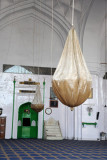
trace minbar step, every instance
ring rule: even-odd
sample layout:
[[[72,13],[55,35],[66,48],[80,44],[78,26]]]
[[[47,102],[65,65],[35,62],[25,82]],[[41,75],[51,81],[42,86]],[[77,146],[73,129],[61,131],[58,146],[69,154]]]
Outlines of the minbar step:
[[[47,137],[48,135],[51,136],[61,136],[61,133],[55,133],[49,132],[51,133],[47,132]]]
[[[50,140],[63,140],[63,138],[61,137],[53,137],[47,136],[47,138],[45,139]]]

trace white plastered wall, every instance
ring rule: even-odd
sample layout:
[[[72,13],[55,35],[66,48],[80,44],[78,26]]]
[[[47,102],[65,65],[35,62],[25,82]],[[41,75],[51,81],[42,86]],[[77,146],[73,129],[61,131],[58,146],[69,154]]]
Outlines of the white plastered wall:
[[[2,29],[0,31],[0,52],[2,59],[0,59],[0,64],[2,69],[2,65],[5,64],[33,66],[49,67],[51,66],[56,67],[56,66],[58,63],[62,50],[62,43],[57,33],[53,30],[52,29],[52,27],[36,19],[31,17],[26,17],[28,18],[21,19],[6,26]],[[53,31],[53,39],[52,37],[52,33]]]
[[[45,76],[39,75],[39,77],[35,75],[29,75],[19,74],[15,75],[15,74],[4,73],[0,75],[1,78],[0,83],[1,88],[0,92],[1,106],[3,108],[3,112],[2,116],[6,116],[6,133],[5,137],[6,139],[10,139],[11,137],[12,119],[13,101],[13,85],[14,75],[16,80],[15,91],[15,96],[14,113],[13,132],[13,138],[17,139],[17,132],[18,114],[18,110],[21,104],[28,102],[32,102],[34,95],[35,94],[27,94],[19,93],[19,90],[22,89],[34,90],[36,89],[35,86],[32,87],[28,85],[29,86],[21,85],[18,83],[21,81],[26,81],[30,78],[34,81],[38,81],[38,78],[41,85],[41,95],[43,95],[43,84],[44,78],[46,83],[45,88],[45,108],[49,107],[50,91],[51,81],[51,77],[49,76]],[[45,112],[44,119],[46,120],[52,117],[56,120],[59,120],[62,133],[63,137],[68,137],[68,129],[66,132],[66,125],[68,125],[66,121],[66,111],[65,113],[66,107],[59,102],[58,106],[59,107],[55,109],[55,108],[52,109],[52,113],[49,117]],[[38,138],[42,138],[43,116],[43,111],[39,113],[38,126]],[[68,118],[67,121],[69,122]],[[70,137],[72,137],[71,134]]]
[[[92,75],[93,81],[93,98],[86,101],[80,106],[75,108],[72,112],[69,107],[65,106],[58,101],[58,108],[52,108],[52,113],[48,116],[45,112],[44,115],[44,119],[47,120],[52,116],[55,120],[59,120],[60,125],[63,137],[64,138],[68,139],[83,140],[96,140],[100,138],[100,132],[105,131],[107,130],[104,125],[104,106],[103,108],[104,100],[104,96],[103,89],[104,85],[103,81],[101,77],[100,78],[96,75]],[[3,108],[3,112],[2,116],[6,116],[6,133],[5,138],[10,140],[11,136],[12,119],[13,99],[13,85],[14,75],[16,79],[15,99],[14,112],[13,134],[13,138],[17,139],[17,131],[18,113],[18,109],[21,104],[28,102],[32,102],[34,95],[35,94],[27,94],[19,93],[19,90],[22,89],[35,90],[35,86],[28,86],[20,85],[19,82],[28,80],[30,78],[34,81],[38,81],[38,78],[41,85],[41,95],[43,95],[43,85],[44,77],[46,82],[45,89],[45,102],[44,100],[45,105],[45,109],[49,106],[50,94],[51,80],[52,76],[39,75],[39,78],[38,75],[24,74],[16,74],[2,73],[4,74],[0,74],[0,86],[1,90],[0,91],[1,107]],[[42,138],[43,116],[43,111],[39,113],[38,126],[38,138]],[[95,127],[90,125],[86,125],[82,128],[82,122],[92,122],[92,123],[96,122],[97,126]],[[88,114],[87,109],[90,105],[93,109],[93,111],[90,117]],[[96,118],[96,115],[99,110],[100,114],[98,121]],[[99,96],[101,100],[99,103],[99,98],[98,99]]]
[[[95,74],[99,74],[100,72],[101,64],[99,63],[105,62],[104,58],[105,57],[104,48],[104,33],[105,27],[104,29],[105,23],[105,1],[97,0],[95,0],[93,4],[89,14],[87,20],[84,31],[83,40],[83,54],[87,63],[88,67],[91,72]],[[104,61],[102,61],[103,59]]]
[[[63,47],[60,39],[58,35],[54,31],[52,55],[51,54],[51,40],[52,32],[51,27],[31,17],[27,17],[24,19],[19,19],[18,21],[8,25],[4,28],[0,30],[0,53],[2,58],[0,61],[1,69],[3,64],[12,64],[21,65],[50,67],[51,66],[56,67],[62,52]],[[52,109],[52,114],[49,116],[45,114],[46,121],[51,115],[55,119],[60,121],[61,131],[62,129],[62,134],[64,138],[75,139],[92,139],[96,140],[99,136],[99,132],[106,131],[106,128],[104,120],[105,110],[103,106],[104,102],[103,96],[104,84],[103,79],[96,75],[93,75],[93,99],[88,100],[82,105],[78,107],[72,112],[66,107],[59,102],[59,106],[58,109]],[[101,30],[104,14],[100,14],[99,10],[104,10],[104,3],[100,0],[95,0],[96,3],[94,3],[87,21],[84,33],[83,46],[83,53],[90,70],[96,74],[96,73],[100,71],[99,69],[101,43],[100,36]],[[11,138],[12,109],[13,97],[13,82],[14,74],[1,74],[1,89],[0,93],[1,105],[3,108],[3,115],[7,116],[6,131],[6,138]],[[17,129],[18,107],[23,103],[27,101],[32,101],[34,95],[28,96],[30,95],[21,95],[16,92],[20,89],[17,87],[16,91],[15,108],[15,116],[13,134],[14,138],[17,138]],[[51,79],[47,76],[39,76],[42,84],[44,77],[46,78],[45,108],[49,107],[49,95],[51,83]],[[33,77],[31,78],[35,81],[35,76],[21,75],[16,75],[17,82]],[[41,138],[42,136],[42,111],[39,115],[39,133],[38,137]],[[83,129],[81,124],[83,121],[88,122],[97,122],[98,124],[96,128],[93,126],[85,126]],[[88,117],[87,108],[90,104],[94,104],[93,109],[92,115]],[[96,113],[100,110],[100,116],[98,121],[96,121]],[[97,2],[97,8],[95,7]],[[89,105],[83,105],[87,103]],[[34,45],[34,51],[33,48],[33,43]],[[35,36],[33,35],[35,31]],[[50,61],[52,57],[52,62]]]

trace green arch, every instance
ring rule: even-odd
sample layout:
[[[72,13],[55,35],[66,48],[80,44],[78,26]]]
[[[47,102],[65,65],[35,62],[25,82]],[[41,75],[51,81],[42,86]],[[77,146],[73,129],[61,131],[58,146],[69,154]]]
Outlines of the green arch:
[[[32,103],[28,102],[26,103],[25,103],[21,105],[20,106],[18,112],[18,127],[17,138],[37,138],[38,136],[38,113],[36,112],[32,109],[31,108],[31,104]]]

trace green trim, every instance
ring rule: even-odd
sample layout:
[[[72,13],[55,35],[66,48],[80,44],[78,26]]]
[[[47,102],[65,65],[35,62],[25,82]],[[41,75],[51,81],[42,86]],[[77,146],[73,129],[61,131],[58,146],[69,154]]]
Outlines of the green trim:
[[[91,113],[89,111],[88,115],[91,116]]]
[[[45,93],[45,80],[44,78],[43,85],[43,103],[44,105]],[[43,110],[43,126],[42,135],[42,139],[44,139],[44,108]]]
[[[97,123],[95,122],[96,123],[92,123],[82,122],[83,128],[85,124],[86,125],[94,125],[96,128]]]
[[[11,138],[13,138],[13,127],[14,115],[14,108],[15,96],[15,85],[16,81],[15,80],[15,76],[14,78],[14,82],[13,80],[14,85],[13,92],[13,105],[12,118],[12,127],[11,134]]]

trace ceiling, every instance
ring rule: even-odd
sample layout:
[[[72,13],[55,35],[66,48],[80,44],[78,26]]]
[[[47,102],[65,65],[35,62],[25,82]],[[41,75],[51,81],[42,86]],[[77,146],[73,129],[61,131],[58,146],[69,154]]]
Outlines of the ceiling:
[[[35,6],[36,6],[38,2],[39,6],[39,9],[42,10],[42,7],[45,6],[51,9],[50,11],[52,15],[56,13],[61,16],[63,17],[68,24],[66,25],[71,26],[72,14],[72,0],[0,0],[0,13],[2,14],[1,18],[3,18],[3,16],[4,12],[6,17],[6,11],[8,15],[9,14],[11,13],[9,12],[10,10],[12,14],[13,13],[17,10],[17,12],[19,8],[21,11],[23,7],[24,10],[24,7],[22,6],[26,6],[26,8],[30,6],[34,7]],[[74,6],[75,10],[74,14],[74,23],[76,23],[75,21],[78,21],[78,25],[80,25],[86,19],[88,15],[92,5],[94,1],[95,0],[74,0]],[[53,12],[52,14],[52,10],[53,8]]]
[[[71,28],[72,16],[72,4],[73,0],[0,0],[0,29],[3,28],[10,23],[19,19],[23,17],[25,17],[29,14],[33,16],[37,13],[40,20],[44,19],[45,23],[48,23],[51,27],[52,23],[52,15],[53,17],[53,29],[54,27],[54,23],[56,26],[58,25],[60,29],[59,29],[61,33],[60,32],[60,37],[62,37],[62,43],[64,44],[66,37],[70,28]],[[87,19],[93,4],[96,1],[94,0],[74,0],[74,9],[75,7],[74,14],[74,25],[77,31],[81,46],[82,47],[83,40],[83,36],[86,23]],[[43,15],[45,16],[43,19],[41,15]]]
[[[63,47],[65,42],[68,32],[71,27],[72,17],[72,0],[0,0],[0,30],[2,30],[8,25],[13,23],[30,16],[42,22],[48,26],[48,27],[52,28],[59,37]],[[74,9],[75,7],[74,14],[74,25],[76,29],[80,42],[80,44],[87,62],[87,65],[89,62],[90,68],[92,65],[99,70],[98,64],[99,65],[101,60],[103,63],[105,60],[105,45],[104,47],[105,41],[105,1],[107,0],[74,0]],[[55,64],[54,68],[57,65]],[[100,36],[100,41],[99,39]],[[103,59],[102,57],[103,54]]]

